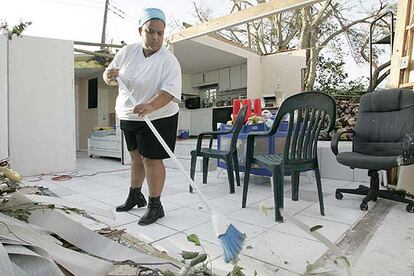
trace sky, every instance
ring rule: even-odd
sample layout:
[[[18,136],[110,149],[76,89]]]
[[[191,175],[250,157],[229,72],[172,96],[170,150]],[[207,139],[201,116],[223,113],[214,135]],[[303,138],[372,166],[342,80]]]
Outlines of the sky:
[[[105,0],[0,0],[0,20],[5,21],[12,25],[18,24],[20,20],[33,22],[24,33],[26,35],[92,42],[100,42],[102,31]],[[141,0],[110,0],[110,9],[107,22],[107,42],[112,42],[118,44],[123,40],[128,43],[132,43],[138,41],[137,23],[139,19],[142,9],[149,7],[156,7],[162,9],[167,16],[167,20],[183,22],[194,23],[193,8],[192,0],[159,0],[155,1]],[[211,0],[207,1],[196,1],[203,4],[203,2],[223,8],[220,0]],[[216,9],[215,13],[217,16],[224,15],[225,10]],[[166,33],[173,31],[168,23]]]
[[[70,40],[93,42],[100,42],[102,31],[105,0],[0,0],[0,21],[5,21],[12,25],[18,24],[20,20],[33,22],[24,33],[25,35]],[[166,13],[167,21],[195,23],[193,1],[194,0],[110,0],[110,10],[108,14],[106,36],[106,42],[117,44],[124,40],[128,44],[140,41],[137,29],[137,23],[142,9],[149,7],[156,7],[161,9]],[[218,17],[226,14],[230,1],[214,0],[195,0],[199,4],[214,7],[213,17]],[[345,69],[352,80],[368,73],[368,66],[357,66],[349,56],[346,60]],[[171,24],[167,23],[166,34],[178,31],[171,28]],[[377,5],[380,0],[364,0],[369,5]]]

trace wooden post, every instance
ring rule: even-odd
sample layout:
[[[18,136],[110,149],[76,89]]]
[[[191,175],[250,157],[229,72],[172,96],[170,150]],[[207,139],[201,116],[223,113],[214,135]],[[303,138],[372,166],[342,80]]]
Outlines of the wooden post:
[[[396,29],[391,66],[391,70],[390,79],[387,86],[397,88],[414,88],[414,83],[413,58],[412,52],[413,54],[414,24],[414,13],[413,11],[414,1],[410,0],[399,0],[397,18]]]
[[[101,43],[104,44],[106,39],[106,32],[107,16],[108,10],[109,0],[106,0],[105,3],[105,8],[104,12],[103,25],[101,39]],[[101,50],[103,47],[104,46],[101,46]]]

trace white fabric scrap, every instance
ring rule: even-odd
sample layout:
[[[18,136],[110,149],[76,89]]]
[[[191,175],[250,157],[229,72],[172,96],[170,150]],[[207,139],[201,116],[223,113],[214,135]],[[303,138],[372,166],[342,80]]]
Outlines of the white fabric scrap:
[[[144,263],[148,264],[153,263],[163,263],[167,262],[166,260],[145,254],[127,247],[88,229],[80,224],[75,222],[63,215],[53,210],[46,210],[33,212],[29,218],[29,222],[53,231],[67,241],[81,249],[95,256],[114,261],[124,261],[131,260],[137,263]]]
[[[10,259],[8,254],[3,245],[0,242],[0,266],[1,270],[0,271],[0,275],[19,276],[25,274],[16,273],[12,262]]]
[[[113,219],[115,219],[115,218],[112,211],[110,210],[106,210],[99,208],[93,207],[83,203],[78,202],[60,198],[48,196],[30,195],[24,195],[28,198],[33,201],[45,204],[53,204],[57,206],[75,208],[83,210],[87,213],[101,216]]]
[[[75,275],[86,275],[97,276],[104,275],[112,269],[113,265],[110,263],[94,257],[62,247],[51,241],[45,238],[31,227],[31,224],[21,222],[16,219],[12,218],[0,213],[0,237],[6,237],[12,240],[17,238],[13,236],[16,236],[20,239],[30,244],[41,248],[48,252],[53,260],[69,271],[71,273]],[[8,228],[5,227],[6,224]]]
[[[29,247],[14,245],[5,245],[4,249],[5,248],[9,255],[9,256],[13,263],[20,267],[26,274],[31,275],[60,275],[65,276],[51,258],[49,254],[45,251],[40,248],[32,247],[32,251]]]

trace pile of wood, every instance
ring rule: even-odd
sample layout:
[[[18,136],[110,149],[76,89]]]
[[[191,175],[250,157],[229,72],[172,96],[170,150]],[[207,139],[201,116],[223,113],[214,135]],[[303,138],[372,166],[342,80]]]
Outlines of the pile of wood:
[[[336,117],[335,130],[330,133],[325,135],[321,135],[320,140],[330,140],[337,131],[341,131],[345,129],[354,129],[356,122],[356,117],[358,112],[359,104],[358,100],[336,100]],[[340,140],[352,140],[351,134],[347,133],[342,135]]]
[[[354,100],[337,100],[336,105],[337,103],[336,124],[335,126],[337,130],[339,130],[353,128],[355,127],[357,112],[358,114],[359,103]]]

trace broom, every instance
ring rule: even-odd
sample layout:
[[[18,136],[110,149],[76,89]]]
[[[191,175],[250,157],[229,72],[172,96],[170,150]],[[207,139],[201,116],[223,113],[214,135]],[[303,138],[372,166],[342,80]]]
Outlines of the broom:
[[[234,226],[221,214],[210,205],[205,197],[202,193],[199,185],[194,182],[186,172],[184,168],[172,151],[170,149],[164,140],[146,115],[144,115],[143,118],[164,149],[182,173],[187,179],[191,187],[196,190],[196,192],[212,215],[212,221],[213,227],[223,249],[224,253],[224,258],[226,263],[235,260],[242,248],[243,243],[245,239],[245,234],[242,233]],[[117,80],[119,85],[124,91],[128,93],[128,98],[134,105],[138,104],[132,94],[118,75]]]

